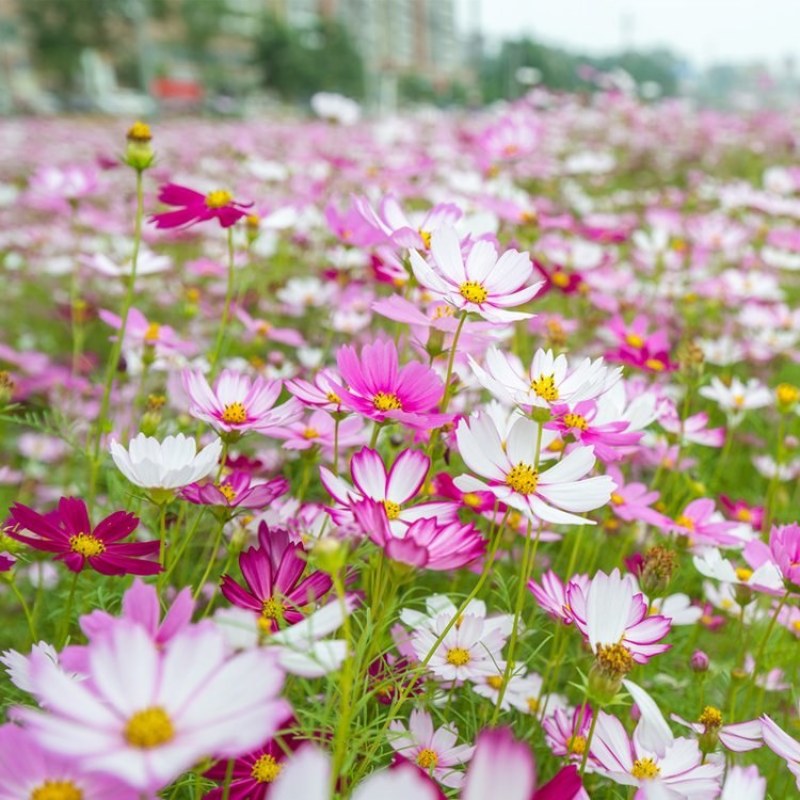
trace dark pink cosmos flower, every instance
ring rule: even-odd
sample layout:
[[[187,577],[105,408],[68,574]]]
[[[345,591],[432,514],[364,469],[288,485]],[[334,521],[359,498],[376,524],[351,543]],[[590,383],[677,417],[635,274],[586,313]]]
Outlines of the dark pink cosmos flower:
[[[415,520],[399,536],[393,531],[384,505],[368,498],[352,504],[351,508],[356,522],[370,539],[385,551],[386,557],[393,561],[436,571],[456,569],[467,565],[479,558],[485,551],[485,540],[479,531],[471,524],[465,525],[457,521],[439,523],[435,517]]]
[[[445,472],[441,472],[434,476],[432,483],[436,495],[455,501],[462,507],[466,508],[476,513],[484,513],[492,510],[497,502],[496,497],[490,492],[481,491],[475,492],[463,492],[455,486],[452,476]],[[498,512],[504,513],[506,508],[504,504],[498,504]]]
[[[719,500],[727,516],[731,519],[751,525],[753,529],[757,531],[761,529],[764,520],[765,508],[762,506],[752,506],[743,500],[739,499],[735,500],[725,495],[720,495]]]
[[[569,271],[558,265],[553,265],[551,272],[539,261],[533,258],[533,265],[541,274],[545,280],[545,285],[541,291],[542,295],[554,289],[566,295],[570,295],[580,291],[584,285],[584,280],[580,273],[575,271]]]
[[[286,624],[292,625],[304,619],[303,607],[318,601],[331,589],[332,582],[329,576],[319,571],[313,572],[303,579],[306,563],[302,544],[292,544],[288,533],[280,528],[271,530],[262,521],[258,531],[259,547],[250,547],[239,556],[239,565],[248,589],[244,588],[227,575],[223,576],[220,589],[223,595],[233,604],[259,614],[265,628],[274,632]]]
[[[36,549],[57,554],[56,559],[63,561],[72,572],[80,572],[87,564],[96,571],[108,575],[152,575],[161,571],[160,565],[148,557],[158,554],[160,545],[158,541],[120,543],[138,527],[139,520],[135,515],[122,511],[114,512],[92,528],[86,505],[81,499],[61,497],[57,509],[44,516],[17,502],[11,509],[12,523],[16,525],[6,531],[7,535]],[[21,534],[20,529],[29,531],[33,536]]]
[[[786,525],[778,525],[772,526],[769,536],[769,545],[758,539],[746,543],[744,550],[744,556],[752,569],[756,570],[766,564],[771,564],[777,578],[778,574],[788,588],[796,594],[800,585],[800,525],[793,523]],[[779,594],[774,586],[762,587],[761,588],[774,594]]]
[[[214,190],[205,195],[183,186],[170,183],[160,187],[158,199],[163,204],[181,207],[177,210],[152,215],[150,219],[160,229],[168,229],[181,227],[209,220],[216,219],[224,229],[235,224],[238,220],[247,215],[252,203],[245,204],[236,202],[231,193],[226,190]]]
[[[254,483],[251,474],[245,471],[236,471],[219,483],[209,482],[191,484],[183,488],[180,493],[183,498],[194,504],[225,506],[232,508],[262,509],[287,492],[290,484],[284,478],[280,477],[261,483]]]
[[[441,426],[452,418],[448,415],[435,413],[444,391],[443,383],[435,372],[421,363],[413,361],[400,368],[397,350],[393,342],[379,340],[363,347],[359,357],[353,347],[343,346],[338,350],[337,361],[340,373],[348,388],[338,386],[335,390],[343,405],[376,421],[396,420],[414,428],[427,429]]]

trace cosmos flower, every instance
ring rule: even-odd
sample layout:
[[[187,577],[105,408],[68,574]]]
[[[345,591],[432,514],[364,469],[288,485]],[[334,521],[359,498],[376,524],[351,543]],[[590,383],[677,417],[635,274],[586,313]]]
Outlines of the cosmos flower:
[[[258,649],[229,657],[222,634],[210,626],[188,626],[160,649],[142,626],[124,619],[91,644],[87,680],[72,679],[46,658],[37,660],[32,669],[33,692],[45,709],[19,708],[15,712],[37,742],[58,757],[70,759],[79,769],[109,774],[143,793],[161,790],[208,753],[231,759],[253,750],[270,737],[290,711],[286,702],[278,698],[284,674],[276,667],[272,656]]]
[[[251,547],[239,555],[239,565],[248,589],[238,584],[228,575],[223,575],[220,591],[231,603],[254,612],[259,616],[265,629],[275,631],[286,624],[291,625],[303,619],[305,607],[318,601],[330,590],[332,583],[330,577],[322,572],[316,571],[303,578],[306,566],[303,545],[291,543],[287,532],[280,529],[271,529],[263,521],[259,527],[258,534],[259,548]]]
[[[723,718],[720,710],[711,706],[706,706],[697,721],[693,723],[676,714],[671,714],[671,719],[692,730],[699,738],[701,742],[701,748],[705,749],[704,745],[711,739],[711,743],[717,740],[723,747],[732,752],[746,752],[760,748],[763,744],[762,727],[760,720],[753,720],[736,723],[723,724]]]
[[[357,416],[341,420],[337,428],[335,418],[325,410],[317,409],[308,417],[284,426],[271,429],[270,433],[272,437],[283,441],[283,447],[290,450],[306,450],[316,446],[322,448],[327,455],[332,453],[337,443],[340,450],[345,450],[357,445],[363,445],[366,439],[363,420]]]
[[[249,213],[247,209],[251,207],[253,203],[237,203],[229,191],[220,189],[212,191],[205,195],[183,186],[169,183],[162,186],[159,191],[158,200],[164,204],[178,207],[177,210],[152,215],[150,219],[158,229],[166,229],[182,227],[209,220],[216,219],[223,228],[230,227]]]
[[[148,558],[158,554],[160,545],[158,540],[143,542],[120,542],[135,532],[140,520],[132,514],[122,511],[115,512],[93,527],[89,518],[87,506],[82,499],[61,497],[57,509],[43,516],[26,506],[18,503],[11,508],[11,519],[15,526],[5,531],[8,536],[39,550],[57,554],[56,559],[62,561],[73,572],[81,572],[87,565],[96,571],[108,575],[153,575],[161,570],[159,563]],[[22,534],[22,529],[32,535]]]
[[[460,311],[476,313],[491,322],[504,323],[531,318],[531,314],[507,311],[507,308],[528,303],[542,288],[542,282],[528,285],[533,273],[530,257],[515,250],[508,250],[499,257],[495,246],[489,241],[481,240],[472,244],[465,262],[459,237],[453,227],[443,227],[434,231],[431,240],[432,264],[422,258],[415,249],[410,252],[411,263],[415,276],[422,287],[446,301]]]
[[[162,442],[141,433],[130,441],[127,449],[112,439],[109,447],[114,463],[130,482],[143,488],[160,489],[176,489],[196,482],[208,476],[217,465],[222,452],[222,440],[217,438],[197,453],[195,440],[182,434],[167,436]]]
[[[507,440],[504,445],[492,420],[484,413],[460,421],[456,433],[459,451],[467,466],[486,481],[465,474],[455,480],[455,485],[464,492],[490,491],[503,503],[528,515],[549,522],[564,524],[594,524],[573,512],[584,512],[598,508],[608,502],[614,487],[613,481],[607,476],[585,477],[596,463],[592,447],[577,447],[548,469],[540,472],[536,464],[537,424],[526,418],[520,418],[512,427]]]
[[[761,720],[764,743],[777,755],[784,759],[789,770],[796,777],[796,786],[800,791],[800,743],[788,734],[767,715],[762,715]]]
[[[787,525],[776,525],[771,527],[768,545],[756,538],[745,545],[744,554],[751,567],[755,570],[762,572],[766,569],[771,567],[772,571],[779,574],[789,589],[796,593],[800,592],[800,525],[794,523]],[[775,588],[772,584],[768,581],[766,588]]]
[[[458,729],[451,725],[445,725],[435,730],[429,713],[415,708],[411,713],[407,727],[398,721],[391,722],[390,729],[393,735],[390,741],[392,748],[404,759],[412,762],[445,786],[459,788],[464,782],[464,774],[456,768],[468,762],[474,750],[472,746],[456,744],[458,737]]]
[[[345,345],[337,351],[337,361],[340,374],[346,386],[334,387],[334,391],[342,400],[342,406],[378,422],[397,421],[414,428],[427,429],[438,427],[451,419],[448,415],[435,413],[444,392],[443,383],[433,370],[416,361],[400,366],[396,347],[392,341],[377,340],[364,346],[359,357],[354,348]]]
[[[264,508],[289,491],[289,483],[285,478],[279,477],[263,482],[255,483],[249,473],[244,471],[236,471],[219,482],[194,483],[184,487],[180,493],[181,497],[195,504],[224,506],[229,508],[258,509]]]
[[[565,757],[574,762],[580,762],[586,750],[593,714],[591,707],[586,704],[572,709],[557,708],[543,719],[542,726],[547,743],[554,755],[561,757]],[[587,766],[590,770],[593,766],[591,761],[587,761]]]
[[[241,434],[252,430],[269,436],[271,429],[298,422],[302,415],[302,406],[294,397],[279,406],[275,405],[283,386],[280,380],[266,380],[260,377],[253,379],[248,375],[225,368],[215,381],[213,389],[200,371],[185,370],[182,374],[183,386],[190,400],[190,412],[194,417],[207,422],[220,432]]]
[[[528,583],[528,588],[541,608],[553,619],[559,620],[565,624],[571,624],[573,620],[571,609],[568,602],[567,593],[569,585],[576,584],[580,586],[585,593],[588,589],[590,581],[589,576],[585,574],[575,574],[565,583],[559,578],[553,570],[546,570],[541,577],[541,584],[536,583],[532,578]]]
[[[733,765],[728,769],[720,800],[764,800],[767,788],[767,781],[759,772],[755,765],[745,767],[737,765]]]

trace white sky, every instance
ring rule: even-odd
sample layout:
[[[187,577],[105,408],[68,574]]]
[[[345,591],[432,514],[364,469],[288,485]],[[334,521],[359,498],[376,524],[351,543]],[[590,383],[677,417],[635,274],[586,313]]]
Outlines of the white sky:
[[[461,31],[475,29],[475,8],[479,7],[482,32],[488,37],[513,38],[522,34],[530,34],[543,41],[592,54],[600,54],[616,51],[626,44],[641,47],[666,45],[698,64],[704,65],[719,61],[744,61],[763,60],[775,66],[791,55],[800,64],[800,0],[455,0]]]

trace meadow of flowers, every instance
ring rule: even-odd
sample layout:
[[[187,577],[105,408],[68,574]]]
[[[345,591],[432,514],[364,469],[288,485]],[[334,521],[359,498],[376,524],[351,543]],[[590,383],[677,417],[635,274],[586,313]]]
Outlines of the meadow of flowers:
[[[0,124],[0,270],[4,298],[0,335],[0,585],[3,722],[0,726],[0,800],[140,800],[144,798],[315,800],[675,798],[746,800],[800,796],[800,418],[800,130],[800,116],[698,112],[674,100],[645,106],[619,92],[572,98],[536,91],[512,105],[468,114],[423,113],[382,120],[115,123],[77,120],[14,120]]]

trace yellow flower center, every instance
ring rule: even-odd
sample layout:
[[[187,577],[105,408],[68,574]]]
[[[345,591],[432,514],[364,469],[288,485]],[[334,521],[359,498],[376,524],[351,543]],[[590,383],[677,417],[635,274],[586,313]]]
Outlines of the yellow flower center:
[[[800,389],[793,385],[786,383],[782,383],[776,387],[776,398],[778,403],[782,406],[792,406],[800,400]]]
[[[381,411],[402,410],[402,403],[395,393],[377,392],[373,398],[373,404],[376,410]]]
[[[700,716],[698,720],[707,730],[712,729],[719,729],[722,725],[722,715],[718,708],[710,706],[706,706]]]
[[[610,499],[614,505],[620,505],[624,504],[625,500],[624,500],[623,496],[616,492],[612,492]]]
[[[256,761],[253,766],[251,773],[251,777],[259,783],[271,783],[277,778],[282,769],[282,765],[278,763],[274,757],[268,754],[262,754]]]
[[[569,752],[574,754],[583,755],[586,749],[586,738],[580,735],[570,736],[566,744]]]
[[[752,513],[749,509],[745,508],[741,508],[736,511],[735,516],[739,521],[748,522],[752,522]]]
[[[791,624],[792,628],[797,632],[800,633],[800,619],[795,619]]]
[[[309,427],[304,430],[302,434],[303,438],[309,440],[317,438],[320,436],[320,432],[316,429],[312,427]]]
[[[140,121],[136,121],[129,129],[127,133],[127,139],[132,141],[141,142],[146,142],[152,140],[152,133],[149,125]]]
[[[690,518],[684,515],[679,515],[676,520],[676,524],[681,527],[685,528],[691,531],[695,531],[695,526],[694,521]]]
[[[217,484],[217,488],[229,503],[233,502],[236,498],[236,491],[230,484],[226,483]]]
[[[164,709],[160,707],[150,707],[134,714],[128,721],[124,734],[127,741],[131,746],[142,749],[152,749],[167,743],[173,739],[175,735],[174,727],[170,718]]]
[[[460,285],[459,291],[463,298],[469,302],[477,304],[481,304],[487,300],[488,292],[480,283],[473,281],[468,281]]]
[[[478,507],[481,503],[481,499],[477,494],[473,493],[467,493],[463,495],[462,500],[465,505],[472,508]]]
[[[428,770],[436,767],[439,760],[436,752],[428,748],[424,748],[419,753],[417,757],[417,765],[423,769]]]
[[[738,567],[735,571],[737,578],[742,581],[748,581],[752,577],[753,573],[751,569],[744,567]]]
[[[430,250],[431,242],[431,232],[421,229],[420,228],[418,232],[423,242],[425,248]]]
[[[83,800],[84,795],[82,790],[77,787],[73,782],[68,780],[62,781],[46,780],[43,784],[33,789],[30,794],[29,800]]]
[[[554,375],[550,374],[548,375],[541,375],[530,382],[531,390],[540,398],[548,402],[556,402],[559,398],[559,393],[555,384]]]
[[[628,333],[625,337],[625,342],[630,346],[639,349],[643,347],[644,341],[642,337],[634,333]]]
[[[337,394],[331,391],[327,393],[326,397],[329,402],[337,404],[341,404],[342,400]]]
[[[260,335],[266,335],[270,333],[273,326],[269,323],[265,321],[259,321],[256,325],[256,333]]]
[[[569,284],[569,278],[567,274],[562,271],[554,271],[551,276],[551,280],[553,284],[560,288],[566,288]]]
[[[233,200],[233,195],[229,192],[225,190],[214,190],[206,195],[205,199],[205,203],[208,208],[215,209],[221,208],[230,205]]]
[[[569,413],[563,416],[563,422],[567,427],[577,429],[583,431],[588,429],[589,425],[585,417],[579,414]]]
[[[738,407],[743,407],[745,400],[744,396],[740,394],[737,394],[732,397],[733,404]]]
[[[546,448],[549,452],[558,453],[563,451],[566,447],[566,443],[561,439],[554,439]]]
[[[158,341],[160,333],[160,324],[152,322],[150,322],[145,332],[144,339],[146,343],[153,343]]]
[[[506,484],[512,488],[515,492],[522,494],[531,494],[535,492],[538,484],[538,474],[533,466],[521,462],[510,470],[506,477]]]
[[[471,659],[469,651],[464,648],[457,647],[447,650],[446,659],[449,664],[459,667],[468,664]]]
[[[283,619],[284,613],[284,607],[282,603],[274,598],[268,598],[262,602],[262,618],[270,620],[279,620]]]
[[[440,319],[446,317],[450,317],[454,316],[454,310],[451,306],[445,305],[439,305],[434,308],[432,317],[435,321],[435,319]]]
[[[638,779],[650,780],[656,778],[660,773],[660,769],[652,758],[636,759],[631,770],[631,775]]]
[[[636,664],[629,649],[624,645],[620,643],[616,643],[611,645],[598,645],[596,657],[598,663],[605,672],[617,675],[624,675],[629,673]]]
[[[86,557],[91,557],[101,555],[106,549],[105,545],[100,539],[93,535],[84,533],[80,533],[69,538],[69,544],[72,551]]]
[[[652,358],[648,358],[645,362],[645,366],[651,370],[655,372],[659,372],[664,371],[665,367],[664,362],[658,359]]]
[[[486,682],[490,687],[496,690],[500,690],[503,685],[503,677],[499,675],[492,675],[486,678]]]
[[[393,501],[387,500],[383,500],[383,505],[385,509],[387,516],[389,520],[395,520],[399,518],[401,511],[401,506]]]
[[[225,423],[232,424],[242,424],[246,422],[247,418],[247,412],[243,404],[237,401],[226,405],[223,410],[222,419]]]

